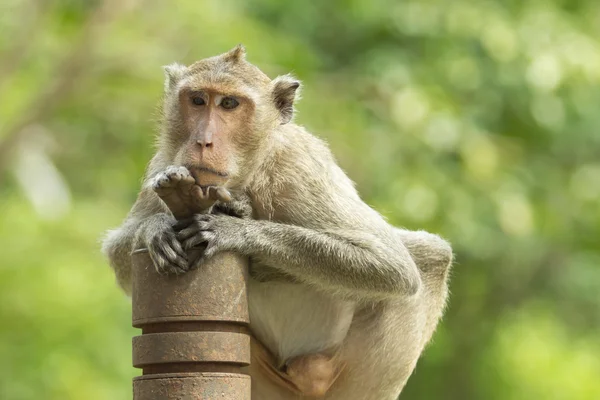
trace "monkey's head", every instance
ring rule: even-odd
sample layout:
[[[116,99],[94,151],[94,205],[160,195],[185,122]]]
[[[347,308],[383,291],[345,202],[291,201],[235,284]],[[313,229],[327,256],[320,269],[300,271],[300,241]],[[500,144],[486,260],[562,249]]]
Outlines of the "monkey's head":
[[[161,141],[166,142],[167,154],[174,164],[188,167],[200,186],[219,185],[229,186],[236,185],[247,173],[248,161],[257,161],[259,152],[267,151],[270,135],[278,126],[289,123],[293,115],[293,103],[300,83],[290,75],[281,76],[272,80],[255,66],[246,61],[244,47],[239,45],[227,53],[201,60],[189,66],[173,64],[166,67],[165,96],[163,111],[164,117]]]

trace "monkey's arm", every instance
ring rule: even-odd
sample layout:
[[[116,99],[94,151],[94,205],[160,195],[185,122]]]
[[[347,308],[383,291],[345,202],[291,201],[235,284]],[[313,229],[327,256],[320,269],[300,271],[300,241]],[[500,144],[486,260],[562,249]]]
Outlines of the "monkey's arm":
[[[314,229],[288,224],[257,220],[245,220],[223,215],[196,215],[191,224],[181,225],[178,237],[187,249],[206,241],[205,259],[220,251],[234,251],[247,256],[261,263],[277,268],[301,281],[342,292],[367,296],[412,295],[418,291],[421,285],[421,279],[416,266],[407,249],[389,227],[389,232],[370,233],[371,229],[340,229],[336,230]]]
[[[394,233],[396,237],[408,250],[421,274],[424,281],[432,279],[437,282],[445,280],[453,260],[453,252],[449,243],[440,236],[424,231],[412,231],[400,228],[394,228]],[[296,280],[291,276],[283,272],[282,270],[271,267],[255,258],[253,265],[258,266],[251,275],[256,279],[263,281],[281,281],[288,282]],[[230,203],[222,203],[217,206],[216,213],[223,213],[241,218],[250,218],[252,211],[247,197],[237,200]]]
[[[292,225],[261,221],[255,221],[244,229],[245,239],[242,252],[265,263],[276,267],[306,282],[353,293],[377,295],[414,295],[419,290],[421,283],[420,275],[412,258],[402,242],[363,230],[315,230]]]

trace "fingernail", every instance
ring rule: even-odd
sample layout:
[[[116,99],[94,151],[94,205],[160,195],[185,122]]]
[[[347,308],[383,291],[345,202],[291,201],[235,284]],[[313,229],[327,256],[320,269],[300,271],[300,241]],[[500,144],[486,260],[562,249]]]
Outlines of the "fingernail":
[[[225,188],[221,187],[220,186],[217,190],[217,196],[220,201],[226,202],[230,202],[232,199],[230,192]]]

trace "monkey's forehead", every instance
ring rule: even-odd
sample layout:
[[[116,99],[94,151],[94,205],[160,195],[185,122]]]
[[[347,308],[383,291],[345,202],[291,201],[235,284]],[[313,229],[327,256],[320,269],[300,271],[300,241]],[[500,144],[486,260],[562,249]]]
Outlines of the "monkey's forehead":
[[[236,81],[246,86],[250,86],[255,87],[261,85],[268,85],[272,80],[256,66],[244,60],[234,61],[226,60],[221,56],[217,56],[198,61],[189,66],[185,77],[192,81],[203,81],[213,83],[218,83],[235,84]]]

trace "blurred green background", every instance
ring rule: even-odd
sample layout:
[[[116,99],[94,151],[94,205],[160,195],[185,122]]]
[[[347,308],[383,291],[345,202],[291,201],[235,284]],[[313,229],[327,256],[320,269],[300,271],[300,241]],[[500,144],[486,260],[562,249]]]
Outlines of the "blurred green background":
[[[457,255],[449,311],[401,397],[405,399],[499,400],[514,399],[600,400],[600,7],[598,0],[535,0],[531,1],[445,0],[404,1],[368,0],[286,2],[273,0],[242,1],[40,0],[1,0],[0,5],[0,399],[128,399],[131,393],[130,340],[137,333],[130,325],[130,302],[118,291],[109,267],[99,252],[99,239],[106,229],[119,225],[135,198],[146,161],[151,157],[157,105],[162,92],[162,65],[177,61],[187,63],[226,51],[239,42],[246,44],[249,59],[271,76],[292,71],[304,82],[304,98],[298,105],[297,121],[328,141],[343,168],[355,180],[364,199],[398,225],[440,233],[452,242]]]

